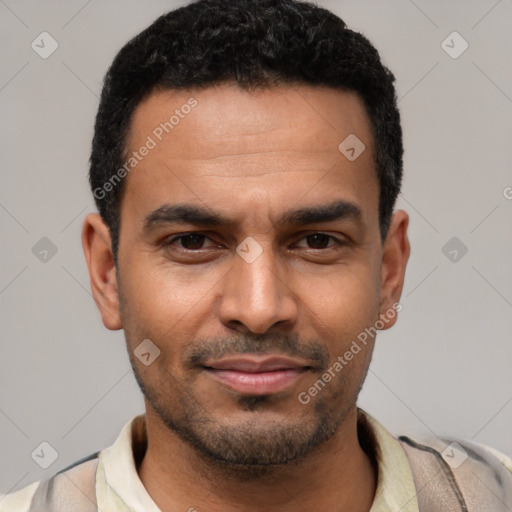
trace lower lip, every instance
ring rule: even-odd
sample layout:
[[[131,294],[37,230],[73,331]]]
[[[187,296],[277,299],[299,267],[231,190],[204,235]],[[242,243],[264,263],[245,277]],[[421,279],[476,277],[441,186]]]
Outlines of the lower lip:
[[[235,391],[243,394],[254,395],[265,395],[274,393],[281,391],[289,386],[293,383],[304,373],[305,369],[287,369],[265,372],[252,373],[233,370],[227,370],[207,369],[208,373]]]

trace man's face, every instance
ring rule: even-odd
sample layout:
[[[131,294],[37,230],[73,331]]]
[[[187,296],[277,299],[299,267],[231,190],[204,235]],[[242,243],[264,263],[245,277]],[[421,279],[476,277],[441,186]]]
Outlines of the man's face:
[[[371,337],[349,361],[344,356],[358,336],[392,306],[391,294],[382,294],[382,251],[378,212],[379,190],[374,161],[374,146],[369,119],[358,95],[322,87],[290,86],[250,93],[232,84],[190,92],[162,91],[152,93],[134,112],[127,143],[127,155],[148,144],[148,135],[155,144],[129,175],[122,201],[119,255],[119,313],[134,371],[147,400],[147,411],[209,458],[245,464],[281,464],[301,457],[333,435],[354,406],[369,365],[374,342]],[[218,223],[185,215],[187,210],[170,210],[175,205],[193,207],[230,221]],[[338,145],[353,133],[366,147],[356,159],[358,149],[341,152]],[[334,212],[329,218],[311,215],[288,215],[330,206]],[[146,360],[159,356],[146,366],[133,353],[146,339]],[[179,109],[179,121],[167,132],[157,128]],[[329,369],[332,379],[308,392]],[[198,103],[192,108],[182,108],[192,98]],[[343,358],[342,370],[334,364]]]

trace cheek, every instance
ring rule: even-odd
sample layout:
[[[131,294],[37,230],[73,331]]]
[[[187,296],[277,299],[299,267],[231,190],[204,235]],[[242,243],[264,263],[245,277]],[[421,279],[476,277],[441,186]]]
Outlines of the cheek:
[[[162,368],[166,371],[151,372],[151,376],[162,375],[172,367],[175,374],[180,372],[179,359],[186,347],[197,335],[198,327],[213,313],[212,294],[225,273],[214,270],[207,271],[198,267],[173,268],[167,263],[156,263],[148,255],[140,257],[138,262],[133,259],[125,265],[126,272],[121,277],[120,291],[123,299],[122,318],[128,349],[134,351],[143,339],[150,339],[160,350],[160,354],[155,363],[155,368]]]
[[[330,345],[329,350],[340,350],[368,326],[373,324],[378,317],[379,307],[379,288],[380,284],[377,273],[369,270],[368,264],[361,263],[343,267],[332,273],[317,279],[314,288],[310,282],[304,284],[303,299],[318,320],[318,324],[323,327],[326,342]],[[330,339],[337,346],[331,346]]]
[[[160,328],[170,329],[179,321],[187,322],[187,317],[202,300],[206,300],[217,282],[222,278],[223,273],[214,269],[208,269],[204,266],[173,266],[168,262],[162,261],[162,258],[145,255],[127,264],[128,271],[122,279],[124,296],[129,302],[131,315],[143,326],[147,326],[154,330]]]

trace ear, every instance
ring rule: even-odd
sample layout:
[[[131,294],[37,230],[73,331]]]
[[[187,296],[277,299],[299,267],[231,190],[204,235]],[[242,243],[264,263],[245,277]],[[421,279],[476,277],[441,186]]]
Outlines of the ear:
[[[408,214],[403,210],[396,210],[393,214],[389,230],[384,244],[382,257],[381,274],[380,317],[385,325],[382,330],[390,328],[396,323],[397,316],[396,312],[401,310],[401,306],[398,306],[403,287],[406,267],[410,253],[410,244],[408,238],[407,231],[409,220]],[[389,313],[393,310],[393,316]]]
[[[121,318],[119,310],[118,285],[112,249],[110,231],[99,214],[90,214],[85,218],[82,230],[82,244],[88,269],[92,293],[97,306],[101,314],[103,323],[107,329],[118,330],[122,328]]]

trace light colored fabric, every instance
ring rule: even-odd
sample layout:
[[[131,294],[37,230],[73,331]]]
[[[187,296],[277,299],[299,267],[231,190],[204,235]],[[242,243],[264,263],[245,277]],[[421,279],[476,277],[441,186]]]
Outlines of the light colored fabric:
[[[489,452],[501,461],[501,462],[512,474],[512,458],[511,458],[491,447],[478,443],[479,446]]]
[[[66,470],[59,472],[54,478],[48,479],[41,483],[36,492],[32,500],[30,510],[34,512],[55,512],[59,511],[72,512],[97,512],[96,501],[96,493],[95,476],[99,459],[95,457],[91,459],[78,464]]]
[[[95,478],[98,509],[104,512],[161,512],[147,492],[137,473],[134,453],[144,452],[147,440],[146,436],[144,414],[133,418],[124,426],[114,444],[99,453]],[[391,511],[410,512],[419,512],[415,484],[407,456],[399,441],[390,434],[380,423],[367,413],[358,409],[358,434],[364,446],[369,446],[374,453],[378,467],[377,487],[373,505],[370,512],[387,512]],[[36,482],[19,491],[0,498],[0,512],[38,512],[30,508],[30,502],[41,482]],[[506,465],[510,465],[511,461],[501,453],[485,447],[502,461]]]
[[[6,495],[0,497],[0,512],[29,512],[30,503],[34,494],[41,482],[34,482],[18,491],[10,494]]]
[[[364,415],[371,427],[380,453],[378,457],[378,479],[375,497],[370,512],[387,512],[391,511],[410,512],[419,512],[414,482],[407,457],[399,442],[374,418],[367,413],[359,409],[359,414]]]
[[[433,436],[425,433],[412,439],[403,435],[399,438],[408,458],[418,493],[419,509],[426,512],[462,512],[466,511],[491,512],[510,512],[512,503],[512,474],[501,460],[504,456],[495,457],[488,448],[468,440]]]
[[[143,415],[134,418],[124,426],[116,442],[110,447],[100,452],[98,469],[96,475],[96,485],[98,508],[104,512],[156,512],[160,511],[147,492],[137,473],[133,452],[133,440],[138,437],[143,443],[146,437],[143,428],[143,423],[137,420],[143,419]]]

